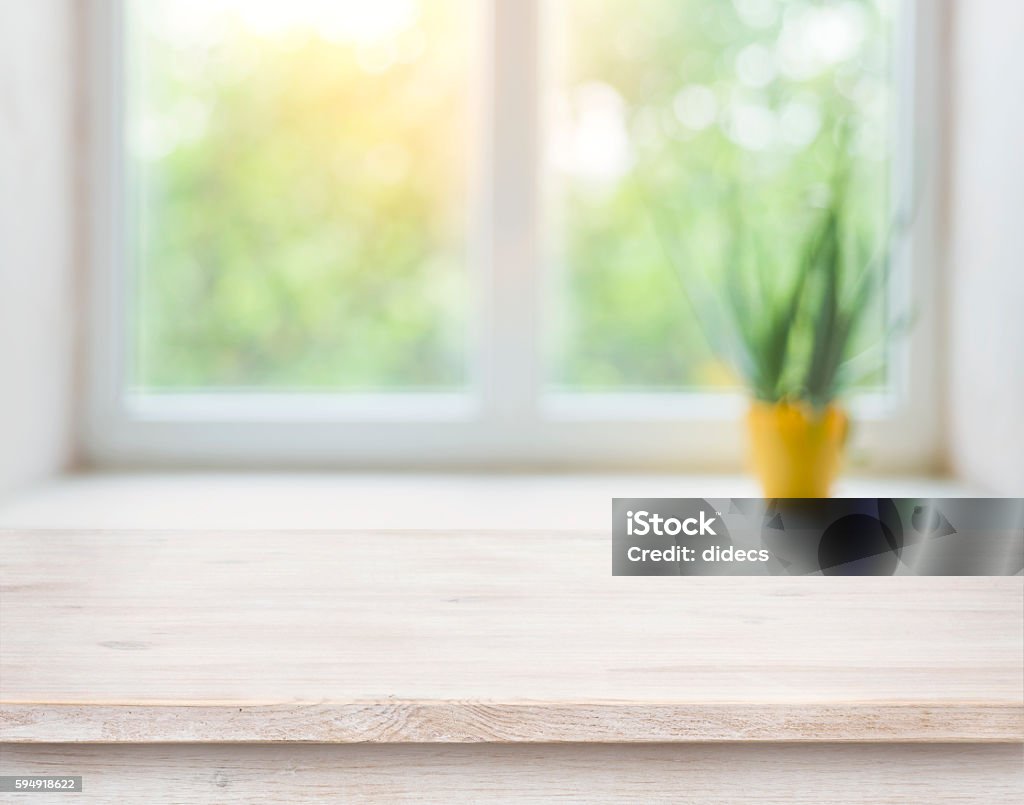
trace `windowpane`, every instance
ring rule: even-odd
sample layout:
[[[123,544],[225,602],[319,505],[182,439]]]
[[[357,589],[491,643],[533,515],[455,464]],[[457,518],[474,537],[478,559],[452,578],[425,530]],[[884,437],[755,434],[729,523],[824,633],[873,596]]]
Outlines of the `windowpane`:
[[[848,171],[846,247],[876,252],[888,234],[890,133],[892,96],[890,51],[894,3],[877,0],[560,0],[549,4],[555,85],[548,108],[552,222],[549,380],[554,387],[586,390],[661,389],[740,385],[704,335],[724,311],[709,311],[699,326],[693,307],[705,288],[710,305],[719,305],[730,267],[747,272],[755,261],[770,273],[791,272],[807,245],[809,232],[834,190],[839,165]],[[884,299],[881,294],[857,338],[856,351],[881,348]],[[885,373],[878,369],[860,382],[878,384]]]
[[[469,57],[473,0],[130,0],[128,6],[127,133],[133,275],[131,383],[142,390],[233,389],[381,390],[455,388],[465,383],[467,307],[466,239]]]

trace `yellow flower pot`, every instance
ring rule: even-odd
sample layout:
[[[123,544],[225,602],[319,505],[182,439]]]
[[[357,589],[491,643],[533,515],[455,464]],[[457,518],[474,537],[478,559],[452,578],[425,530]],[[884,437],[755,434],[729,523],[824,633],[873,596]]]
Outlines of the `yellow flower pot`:
[[[833,482],[839,472],[848,430],[848,417],[840,407],[832,404],[819,411],[804,403],[769,403],[754,400],[750,407],[747,418],[750,460],[754,471],[761,482],[765,497],[828,497]]]

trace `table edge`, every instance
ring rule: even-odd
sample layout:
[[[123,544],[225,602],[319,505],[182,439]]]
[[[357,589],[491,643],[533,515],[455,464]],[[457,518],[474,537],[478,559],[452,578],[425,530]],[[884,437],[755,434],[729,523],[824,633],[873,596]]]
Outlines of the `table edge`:
[[[1001,701],[841,702],[577,702],[561,701],[397,700],[373,701],[267,702],[0,702],[0,743],[635,743],[751,742],[1024,743],[1024,702]]]

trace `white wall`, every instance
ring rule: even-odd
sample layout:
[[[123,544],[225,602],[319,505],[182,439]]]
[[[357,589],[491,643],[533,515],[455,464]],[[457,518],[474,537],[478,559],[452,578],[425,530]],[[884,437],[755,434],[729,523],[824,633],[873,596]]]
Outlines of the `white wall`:
[[[0,494],[61,469],[68,462],[71,442],[72,322],[72,178],[71,128],[73,113],[71,25],[74,0],[0,0]]]
[[[1019,0],[959,0],[954,4],[951,168],[949,333],[946,341],[949,351],[950,455],[954,471],[998,494],[1024,496],[1024,3]]]

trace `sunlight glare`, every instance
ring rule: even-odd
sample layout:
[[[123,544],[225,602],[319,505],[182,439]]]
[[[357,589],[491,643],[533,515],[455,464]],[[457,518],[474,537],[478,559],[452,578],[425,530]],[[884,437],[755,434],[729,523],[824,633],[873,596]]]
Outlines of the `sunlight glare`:
[[[392,37],[413,26],[418,19],[420,8],[416,0],[207,0],[198,4],[186,3],[182,5],[196,5],[200,15],[217,15],[234,19],[250,32],[258,36],[272,38],[296,31],[309,31],[332,42],[371,43]]]

